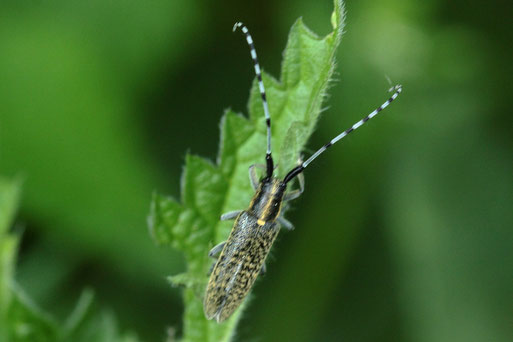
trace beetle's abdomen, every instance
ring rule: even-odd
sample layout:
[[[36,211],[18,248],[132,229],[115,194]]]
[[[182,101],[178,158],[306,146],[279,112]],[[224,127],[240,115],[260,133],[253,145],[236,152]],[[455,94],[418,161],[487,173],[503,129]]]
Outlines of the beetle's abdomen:
[[[248,293],[260,271],[279,230],[276,224],[271,222],[267,223],[262,226],[258,225],[258,218],[248,211],[243,211],[235,222],[229,238],[214,268],[209,281],[204,302],[205,315],[209,319],[215,318],[218,322],[222,322],[234,312]]]

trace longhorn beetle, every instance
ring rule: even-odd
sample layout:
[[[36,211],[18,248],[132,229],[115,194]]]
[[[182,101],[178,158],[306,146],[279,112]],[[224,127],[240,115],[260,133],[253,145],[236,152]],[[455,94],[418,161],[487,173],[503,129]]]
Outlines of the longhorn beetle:
[[[378,108],[324,145],[309,158],[290,170],[283,180],[273,177],[274,166],[271,151],[271,122],[261,70],[252,38],[246,26],[239,22],[234,25],[233,30],[240,28],[245,35],[254,64],[255,71],[263,104],[267,129],[266,174],[262,180],[257,179],[255,167],[264,165],[252,165],[249,169],[250,181],[256,192],[246,210],[228,212],[221,216],[221,220],[236,219],[228,240],[213,247],[209,253],[210,257],[218,257],[209,279],[204,301],[204,311],[207,319],[215,318],[218,323],[223,322],[232,315],[248,293],[259,273],[265,270],[265,260],[280,229],[278,223],[288,230],[294,229],[292,224],[280,215],[283,202],[295,199],[300,196],[304,189],[304,179],[302,173],[307,166],[328,148],[361,126],[390,104],[400,94],[402,89],[401,85],[397,85],[389,90],[394,91],[392,96]],[[297,176],[300,188],[286,193],[287,184]]]

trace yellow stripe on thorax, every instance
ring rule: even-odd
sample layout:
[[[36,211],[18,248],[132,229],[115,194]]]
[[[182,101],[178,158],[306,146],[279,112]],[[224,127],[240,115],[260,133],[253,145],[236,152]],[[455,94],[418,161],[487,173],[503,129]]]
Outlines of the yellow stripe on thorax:
[[[260,194],[261,192],[261,187],[259,187],[256,192],[252,199],[251,200],[249,207],[253,207],[256,200]]]
[[[277,191],[279,186],[278,182],[274,182],[271,190],[271,194],[269,199],[264,208],[261,215],[258,219],[257,223],[262,226],[265,224],[265,219],[268,215],[271,210],[271,206],[273,202],[274,195],[275,195]],[[275,216],[278,217],[279,213],[279,211],[278,210],[278,215]]]

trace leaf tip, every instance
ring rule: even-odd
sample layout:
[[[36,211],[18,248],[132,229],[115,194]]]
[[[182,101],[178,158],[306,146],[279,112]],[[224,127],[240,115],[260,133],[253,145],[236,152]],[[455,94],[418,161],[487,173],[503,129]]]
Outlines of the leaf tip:
[[[331,17],[331,22],[332,26],[335,31],[337,36],[339,37],[342,35],[345,24],[345,14],[346,14],[344,1],[342,0],[334,0],[334,10]]]

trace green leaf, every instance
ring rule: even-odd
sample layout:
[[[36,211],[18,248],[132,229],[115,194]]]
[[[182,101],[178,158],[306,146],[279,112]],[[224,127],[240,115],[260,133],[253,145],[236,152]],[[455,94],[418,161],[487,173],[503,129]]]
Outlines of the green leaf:
[[[37,307],[23,291],[15,284],[11,284],[12,296],[12,300],[9,306],[7,314],[8,333],[9,341],[56,341],[58,336],[58,325],[56,321]]]
[[[96,341],[100,342],[123,341],[137,341],[132,335],[123,335],[118,332],[116,323],[112,315],[107,313],[98,313],[93,306],[93,295],[91,291],[84,291],[75,309],[63,325],[47,313],[40,309],[17,284],[13,279],[13,275],[19,236],[9,233],[8,229],[12,225],[18,204],[20,190],[19,181],[10,181],[0,178],[0,342],[7,341],[11,342],[40,341],[48,342],[59,341]]]
[[[255,79],[250,95],[249,106],[249,119],[228,110],[221,119],[221,134],[219,154],[215,164],[196,156],[187,154],[181,185],[181,201],[154,193],[148,218],[150,232],[157,244],[175,247],[184,254],[187,265],[187,272],[168,278],[176,285],[184,286],[185,308],[183,341],[219,342],[230,340],[242,310],[238,310],[229,320],[221,324],[206,320],[203,313],[203,293],[208,279],[207,272],[212,263],[207,256],[208,251],[216,244],[226,239],[231,228],[230,223],[219,221],[220,214],[228,211],[244,209],[254,193],[248,179],[248,166],[264,161],[266,134],[262,104],[257,84]],[[300,153],[314,129],[335,66],[335,53],[343,31],[344,8],[342,1],[336,1],[332,19],[333,32],[324,37],[319,37],[307,28],[300,18],[292,27],[283,59],[280,82],[264,72],[263,77],[267,93],[273,125],[272,129],[273,155],[278,166],[277,176],[282,177],[296,164]]]
[[[8,309],[12,300],[11,292],[9,288],[10,280],[13,275],[18,239],[13,236],[8,235],[8,230],[12,223],[17,207],[19,195],[19,185],[15,182],[8,181],[0,177],[0,341],[7,340],[7,331],[5,321]]]

